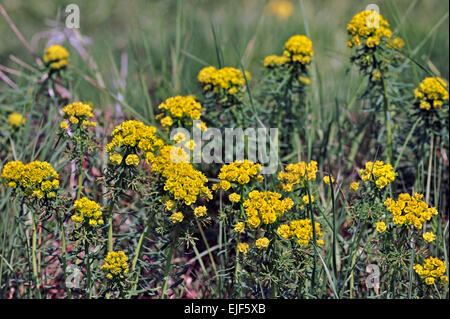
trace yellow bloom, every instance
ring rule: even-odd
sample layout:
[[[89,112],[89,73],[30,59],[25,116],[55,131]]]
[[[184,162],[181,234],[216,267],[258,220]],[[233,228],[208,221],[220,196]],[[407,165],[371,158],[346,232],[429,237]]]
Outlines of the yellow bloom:
[[[270,240],[266,237],[262,237],[264,238],[260,238],[256,240],[255,245],[258,249],[260,249],[267,248],[270,242]]]
[[[58,70],[68,65],[69,59],[69,52],[63,46],[59,45],[52,45],[47,48],[46,49],[43,58],[44,63],[52,69],[54,70]]]
[[[230,202],[236,203],[240,201],[241,197],[240,195],[236,193],[233,193],[229,195],[229,198]]]
[[[306,65],[310,63],[311,59],[314,55],[314,51],[312,48],[312,41],[304,35],[295,35],[290,37],[286,43],[285,43],[283,55],[289,58],[293,63],[297,62],[301,64]]]
[[[63,130],[67,130],[68,129],[68,125],[66,121],[62,121],[60,124],[60,128]]]
[[[314,196],[312,195],[304,195],[302,198],[303,203],[305,204],[309,204],[310,203],[309,199],[310,200],[309,196],[310,198],[311,196],[311,203],[314,203]]]
[[[191,95],[187,96],[179,96],[171,97],[167,99],[157,107],[162,110],[167,114],[161,121],[162,127],[168,127],[172,126],[173,122],[172,118],[180,119],[184,117],[188,118],[192,120],[199,120],[202,112],[202,107],[200,103],[196,101],[195,97]]]
[[[443,105],[449,98],[447,88],[448,86],[445,80],[439,77],[426,77],[419,85],[414,91],[415,98],[418,103],[420,109],[429,110],[433,107],[435,109],[440,109]]]
[[[421,279],[425,279],[425,283],[428,285],[434,284],[436,278],[440,278],[441,281],[445,286],[448,282],[448,278],[444,274],[446,271],[446,265],[445,261],[441,261],[439,258],[430,257],[425,259],[423,266],[419,264],[415,264],[413,268],[418,275],[419,275]]]
[[[435,240],[436,238],[435,234],[431,232],[425,232],[423,235],[424,240],[428,242],[431,242]]]
[[[180,212],[174,212],[170,217],[171,220],[173,224],[177,223],[181,223],[183,221],[184,217],[184,215]]]
[[[127,156],[125,160],[126,165],[132,166],[130,165],[138,166],[140,162],[140,161],[139,157],[135,154],[131,154]]]
[[[352,182],[350,185],[350,189],[355,192],[359,189],[359,187],[360,183],[358,182]]]
[[[260,222],[264,224],[272,224],[276,221],[277,217],[282,215],[291,209],[294,204],[290,198],[281,199],[281,194],[269,191],[263,192],[254,190],[249,193],[248,198],[244,201],[243,206],[248,219],[248,224],[255,228],[259,226]]]
[[[330,185],[330,183],[334,183],[335,180],[334,179],[332,176],[326,176],[323,178],[323,182],[328,185]]]
[[[171,211],[176,207],[176,203],[172,200],[167,200],[164,204],[166,210]]]
[[[243,232],[245,228],[245,224],[242,222],[238,222],[234,227],[234,231],[240,233],[242,233]]]
[[[107,278],[110,279],[116,278],[117,279],[124,279],[126,274],[128,274],[129,270],[128,262],[128,258],[123,251],[113,252],[115,251],[109,251],[105,260],[104,258],[105,263],[101,266],[101,270],[106,273]]]
[[[241,161],[236,161],[227,165],[223,165],[219,173],[218,177],[221,181],[219,187],[226,191],[231,187],[231,183],[238,183],[242,185],[247,184],[251,181],[255,180],[259,182],[262,181],[262,175],[260,175],[261,166],[260,164],[256,164],[247,160]]]
[[[294,8],[292,2],[287,0],[272,0],[266,5],[265,10],[267,11],[271,14],[280,19],[284,20],[288,18],[292,15]]]
[[[382,16],[382,15],[374,11],[365,10],[356,14],[351,20],[347,26],[347,30],[349,34],[350,38],[349,42],[346,44],[350,47],[357,46],[364,44],[371,49],[381,44],[381,40],[389,40],[392,36],[392,32],[389,28],[389,24]]]
[[[91,226],[104,225],[103,215],[102,211],[104,208],[95,202],[85,197],[82,198],[74,202],[75,213],[72,217],[73,221],[79,224],[84,223],[85,226],[89,225]]]
[[[397,202],[391,198],[387,198],[384,203],[387,210],[393,214],[393,223],[400,226],[405,225],[413,225],[417,229],[421,229],[424,223],[430,220],[433,216],[439,214],[435,207],[430,207],[422,200],[423,196],[424,195],[416,193],[412,196],[406,193],[403,193],[399,195]]]
[[[14,112],[10,114],[8,118],[8,121],[11,127],[19,128],[21,125],[26,123],[26,121],[20,113],[18,113]]]
[[[198,218],[203,216],[206,215],[207,211],[207,208],[204,206],[199,206],[194,209],[194,213],[195,217],[197,217]]]
[[[123,158],[122,157],[120,154],[112,154],[112,156],[111,154],[109,158],[111,163],[111,164],[115,165],[119,165],[122,161]]]
[[[302,161],[298,163],[294,164],[290,164],[286,166],[285,171],[278,172],[278,179],[281,183],[281,187],[282,187],[284,191],[289,192],[293,190],[294,186],[298,185],[304,187],[307,181],[315,181],[317,176],[318,167],[316,161],[312,161],[308,163]]]
[[[217,69],[212,66],[201,69],[197,77],[198,82],[200,83],[205,91],[212,91],[215,93],[224,92],[227,94],[234,95],[238,93],[242,92],[245,86],[245,80],[244,75],[242,71],[238,69],[230,67],[225,67],[221,69]],[[249,81],[251,77],[250,72],[245,72],[245,75]]]
[[[237,248],[240,253],[247,254],[248,252],[249,245],[246,243],[239,243],[237,246]]]
[[[302,247],[306,247],[312,243],[313,239],[313,227],[312,223],[310,219],[302,219],[298,220],[294,220],[287,224],[280,225],[277,230],[277,234],[281,237],[288,240],[293,239],[297,239],[297,243]],[[319,222],[315,222],[314,226],[316,235],[316,242],[319,246],[324,244],[322,237],[323,235]]]
[[[380,233],[384,233],[382,232],[386,231],[387,227],[385,223],[383,222],[378,222],[374,225],[376,225],[376,230]]]
[[[371,162],[370,161],[366,163],[365,168],[360,170],[361,179],[365,182],[373,182],[377,188],[382,189],[387,185],[395,180],[397,174],[393,171],[393,167],[389,164],[385,164],[381,161]]]

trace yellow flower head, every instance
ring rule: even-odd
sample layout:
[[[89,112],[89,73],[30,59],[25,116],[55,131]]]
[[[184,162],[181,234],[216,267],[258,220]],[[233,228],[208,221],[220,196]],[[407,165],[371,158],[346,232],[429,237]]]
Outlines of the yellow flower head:
[[[23,124],[27,123],[26,122],[26,119],[23,118],[22,114],[15,112],[14,112],[10,114],[8,118],[8,121],[11,127],[18,128]]]
[[[281,182],[281,186],[285,192],[289,192],[293,190],[294,186],[298,184],[299,186],[304,187],[307,181],[315,181],[316,179],[318,167],[316,161],[312,161],[308,163],[302,161],[298,163],[294,164],[288,164],[286,167],[284,173],[283,171],[279,172],[278,176],[278,180]]]
[[[436,238],[435,234],[431,232],[425,232],[423,235],[424,240],[428,242],[431,242],[435,240]]]
[[[241,184],[241,185],[250,183],[250,181],[255,180],[260,183],[263,179],[263,176],[260,174],[261,166],[260,164],[256,164],[247,160],[242,161],[236,161],[227,165],[223,165],[219,173],[218,177],[221,181],[219,187],[226,191],[231,187],[231,183]]]
[[[206,215],[207,211],[207,208],[204,206],[199,206],[194,209],[194,213],[195,217],[197,217],[198,218],[203,216]]]
[[[229,198],[230,202],[234,203],[238,203],[240,201],[241,197],[240,195],[236,193],[233,193],[229,195]]]
[[[350,185],[350,189],[355,192],[359,189],[359,187],[360,183],[358,182],[352,182]]]
[[[244,231],[245,227],[245,223],[243,222],[238,222],[234,227],[234,231],[240,233],[242,233]]]
[[[284,224],[277,228],[277,232],[279,236],[287,240],[296,239],[298,243],[301,247],[306,247],[313,243],[313,227],[312,223],[310,219],[302,219],[298,220],[293,220],[288,224]],[[322,238],[323,234],[321,231],[320,224],[316,221],[314,225],[316,237],[316,241],[318,245],[323,245],[324,243]]]
[[[161,110],[165,112],[166,117],[162,118],[161,123],[162,127],[168,127],[172,126],[173,122],[172,118],[180,119],[184,117],[185,118],[193,120],[199,120],[202,112],[202,107],[200,103],[196,101],[195,97],[191,95],[187,96],[179,96],[171,97],[167,99],[157,107]]]
[[[69,61],[69,53],[66,48],[60,45],[52,45],[47,48],[46,49],[43,58],[44,63],[52,69],[54,70],[58,70],[68,65]]]
[[[374,225],[376,226],[376,231],[377,229],[378,233],[384,233],[382,232],[386,231],[387,227],[385,223],[383,222],[378,222]]]
[[[120,280],[124,279],[126,274],[128,274],[129,270],[128,262],[128,258],[123,251],[119,251],[115,252],[110,250],[104,260],[105,264],[101,266],[101,270],[106,273],[106,277],[109,279],[113,279]]]
[[[305,204],[309,204],[310,202],[310,196],[311,198],[311,203],[314,203],[314,196],[312,195],[304,195],[302,198],[302,202]]]
[[[424,79],[414,91],[414,95],[420,109],[428,110],[432,109],[441,109],[442,107],[447,101],[449,97],[448,94],[448,87],[447,82],[443,79],[439,77],[428,77]]]
[[[94,117],[91,105],[86,103],[78,102],[73,103],[69,104],[62,109],[63,114],[64,118],[69,120],[70,123],[76,125],[81,123],[84,127],[95,126],[97,122],[94,122],[88,120]],[[67,129],[68,124],[66,122],[62,122],[59,126],[63,129]]]
[[[384,203],[387,210],[392,213],[393,219],[393,223],[400,226],[405,225],[413,225],[417,229],[421,229],[424,223],[430,220],[433,216],[439,214],[435,207],[429,207],[423,200],[422,202],[423,195],[416,193],[412,196],[406,193],[403,193],[399,195],[397,202],[391,198],[387,198]]]
[[[83,224],[83,222],[85,226],[94,226],[92,227],[103,225],[104,223],[102,212],[103,208],[98,204],[96,202],[92,201],[85,197],[82,198],[74,202],[75,214],[71,218],[75,223],[79,224]]]
[[[430,257],[425,260],[423,265],[415,264],[413,268],[418,275],[419,275],[421,279],[424,279],[427,285],[431,285],[435,283],[435,280],[439,278],[444,285],[448,284],[448,277],[444,276],[444,274],[446,271],[446,265],[445,261],[441,261],[439,258]]]
[[[266,237],[262,237],[264,238],[260,238],[256,240],[255,245],[258,249],[268,248],[267,247],[269,246],[270,240]]]
[[[15,188],[20,185],[24,191],[25,195],[39,199],[43,198],[46,194],[49,199],[55,196],[48,197],[48,193],[55,191],[59,186],[59,176],[50,164],[46,162],[36,161],[26,164],[19,161],[5,163],[1,176],[5,183],[10,187]]]
[[[290,60],[289,58],[285,56],[270,55],[264,58],[264,67],[268,68],[270,69],[279,67],[287,64]]]
[[[197,77],[198,81],[205,91],[212,91],[216,93],[223,92],[230,95],[234,95],[242,92],[245,86],[245,80],[243,72],[241,70],[231,67],[225,67],[221,69],[217,69],[212,66],[201,69]],[[245,71],[245,76],[249,81],[251,77],[249,72]]]
[[[397,174],[394,172],[393,167],[389,164],[385,164],[381,161],[377,161],[374,163],[369,161],[366,164],[364,169],[360,169],[360,173],[361,179],[365,182],[369,181],[374,183],[377,188],[382,189],[387,185],[395,180]]]
[[[163,147],[164,143],[156,134],[156,127],[148,126],[138,121],[131,120],[123,122],[121,125],[115,127],[111,135],[112,139],[111,143],[107,144],[105,148],[106,152],[109,154],[112,165],[117,165],[121,163],[123,157],[130,149],[136,154],[131,154],[127,155],[126,162],[127,165],[139,165],[139,160],[138,155],[144,152],[146,159],[153,158],[153,153]]]
[[[246,243],[239,243],[237,246],[238,251],[241,253],[246,254],[248,253],[249,245]]]
[[[184,217],[184,215],[180,212],[174,212],[170,217],[171,220],[173,224],[177,223],[181,223],[183,221]]]
[[[332,176],[326,176],[323,178],[323,182],[328,185],[330,185],[330,183],[334,183],[335,180],[334,179]]]
[[[284,20],[288,18],[292,15],[294,8],[294,7],[291,1],[285,0],[272,0],[266,5],[265,10],[277,18]]]
[[[127,156],[125,160],[126,165],[131,166],[138,166],[140,162],[139,156],[135,154],[131,154]]]
[[[247,221],[249,225],[255,228],[258,227],[261,222],[264,224],[272,224],[276,221],[277,217],[282,215],[286,212],[291,209],[294,203],[290,198],[281,199],[281,194],[269,191],[263,192],[254,190],[249,193],[249,197],[243,204],[247,217]]]
[[[312,48],[312,41],[304,35],[294,35],[289,38],[285,45],[283,56],[287,57],[293,62],[297,62],[306,65],[310,63],[311,59],[314,55],[314,51]]]
[[[374,48],[381,44],[381,40],[389,40],[392,36],[392,32],[389,27],[389,23],[382,17],[382,15],[374,11],[362,11],[353,17],[347,26],[347,30],[351,39],[346,43],[350,47],[364,45],[369,48]]]

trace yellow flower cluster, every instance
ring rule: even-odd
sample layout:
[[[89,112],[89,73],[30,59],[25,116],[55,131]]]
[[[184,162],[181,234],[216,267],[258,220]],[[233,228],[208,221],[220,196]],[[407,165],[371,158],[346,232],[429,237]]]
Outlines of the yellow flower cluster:
[[[433,107],[433,108],[438,109],[442,107],[445,102],[449,97],[447,88],[448,86],[446,82],[442,78],[438,77],[426,77],[419,85],[419,87],[415,88],[414,93],[415,99],[420,103],[419,105],[420,109],[429,110]]]
[[[323,179],[323,182],[328,185],[330,185],[330,183],[334,183],[335,181],[333,177],[329,175],[327,177],[326,175]]]
[[[26,121],[23,117],[22,114],[16,112],[12,112],[8,117],[8,121],[11,127],[19,128],[21,125],[26,123]]]
[[[195,217],[199,218],[200,217],[205,216],[207,212],[207,208],[204,206],[199,206],[194,209],[194,213]]]
[[[279,236],[285,239],[290,240],[296,238],[298,243],[302,247],[307,247],[311,243],[313,243],[313,227],[312,223],[310,219],[301,219],[297,220],[293,220],[288,224],[284,224],[278,227],[277,232]],[[314,225],[315,226],[316,242],[319,245],[324,245],[323,237],[323,233],[321,231],[320,224],[316,221]]]
[[[371,181],[375,181],[376,188],[383,189],[387,185],[395,180],[396,174],[393,170],[393,167],[389,164],[385,164],[381,161],[372,162],[370,161],[366,163],[366,164],[364,169],[360,169],[360,173],[361,179],[365,182]]]
[[[270,56],[266,56],[264,60],[264,67],[269,68],[276,68],[283,65],[287,64],[290,60],[287,56],[269,55]]]
[[[72,221],[79,224],[86,223],[86,225],[93,226],[93,227],[104,224],[104,221],[102,217],[102,209],[104,208],[94,201],[90,200],[84,196],[82,199],[76,200],[74,204],[75,210],[75,214],[71,217]]]
[[[292,15],[294,8],[294,7],[291,1],[285,0],[272,0],[266,5],[265,10],[269,12],[271,14],[280,19],[284,20],[288,18]]]
[[[373,48],[379,45],[383,39],[389,40],[392,36],[392,32],[389,27],[389,23],[378,13],[374,11],[362,11],[353,17],[347,26],[347,30],[351,38],[347,43],[348,47],[359,46],[364,45],[369,48]]]
[[[243,204],[247,218],[247,223],[254,228],[257,228],[261,222],[265,224],[271,224],[275,222],[278,216],[279,216],[290,210],[294,203],[290,198],[281,199],[281,194],[269,191],[262,192],[254,190],[249,193],[249,197]]]
[[[212,195],[210,189],[205,185],[208,181],[204,174],[196,170],[189,161],[189,156],[180,148],[168,145],[163,147],[161,150],[161,154],[155,157],[151,156],[147,157],[147,161],[152,164],[152,170],[160,174],[165,180],[164,190],[172,194],[175,200],[182,200],[186,205],[190,205],[196,202],[199,196],[212,199]]]
[[[383,222],[377,222],[375,225],[376,229],[379,233],[384,233],[382,232],[386,231],[387,227],[385,223]]]
[[[426,285],[431,285],[435,283],[436,278],[439,278],[443,284],[448,284],[448,277],[443,274],[446,272],[446,263],[438,258],[430,257],[425,260],[423,266],[419,264],[415,264],[413,268],[418,275],[419,275],[421,279],[425,279]]]
[[[432,241],[436,240],[436,237],[434,233],[430,232],[425,232],[423,235],[424,240],[428,242],[432,242]]]
[[[171,220],[173,224],[177,223],[181,223],[183,221],[184,217],[184,215],[180,212],[174,212],[170,217]]]
[[[284,47],[283,56],[287,57],[293,62],[298,62],[304,65],[310,64],[311,59],[314,55],[314,51],[312,48],[312,41],[307,37],[303,35],[294,35],[289,38]]]
[[[429,207],[423,200],[422,202],[423,195],[415,193],[414,196],[412,196],[406,193],[401,193],[397,201],[395,201],[391,198],[387,198],[384,203],[388,211],[392,213],[393,217],[393,223],[400,226],[405,225],[413,225],[417,229],[421,229],[424,223],[430,220],[433,216],[439,214],[435,207]]]
[[[239,243],[237,246],[237,248],[240,253],[247,254],[248,252],[249,247],[248,243]]]
[[[40,199],[45,196],[48,198],[52,198],[56,196],[55,190],[59,187],[59,176],[50,164],[46,162],[36,161],[26,164],[19,161],[13,161],[5,164],[1,176],[4,181],[9,187],[14,188],[20,186],[23,190],[26,196]]]
[[[359,189],[360,183],[358,182],[352,182],[350,185],[350,189],[354,192],[355,192]]]
[[[402,50],[405,45],[405,43],[403,39],[399,37],[395,37],[395,38],[388,42],[388,46],[394,49],[398,50]]]
[[[60,45],[52,45],[47,48],[46,49],[43,58],[44,63],[51,68],[51,69],[56,70],[60,69],[68,65],[69,61],[69,53],[66,48]]]
[[[260,238],[255,241],[255,246],[259,249],[263,249],[268,247],[270,242],[270,240],[266,237],[262,237],[264,238]]]
[[[284,171],[278,173],[278,178],[284,191],[289,192],[293,190],[293,186],[299,184],[304,187],[306,181],[316,181],[317,171],[318,170],[316,161],[312,161],[308,163],[302,161],[298,163],[294,164],[288,164]]]
[[[240,202],[241,197],[240,195],[236,193],[233,193],[229,195],[229,198],[230,202],[235,203],[236,203]]]
[[[238,183],[241,185],[248,184],[252,179],[258,182],[262,182],[264,178],[259,173],[261,169],[261,165],[252,162],[247,160],[237,161],[223,166],[221,167],[218,177],[221,180],[220,183],[213,186],[213,190],[222,189],[226,191],[232,187],[232,183]],[[236,196],[233,197],[236,199]]]
[[[69,120],[70,124],[77,125],[81,123],[85,128],[90,126],[95,127],[97,123],[94,121],[89,121],[89,119],[94,117],[91,105],[85,103],[79,102],[74,102],[64,107],[62,110],[64,118]],[[67,129],[68,127],[67,122],[63,121],[60,125],[61,129]]]
[[[161,125],[165,128],[171,127],[174,123],[173,118],[178,119],[187,118],[191,120],[199,120],[202,112],[202,107],[200,103],[196,101],[195,97],[191,95],[187,96],[179,96],[171,97],[167,99],[162,103],[157,108],[164,111],[155,117],[160,120]]]
[[[205,91],[213,90],[216,94],[223,90],[228,94],[235,95],[243,89],[245,85],[245,80],[243,72],[241,70],[231,67],[225,67],[217,70],[214,66],[210,66],[202,69],[199,73],[197,78],[199,83],[200,83]],[[245,71],[246,80],[250,80],[251,76],[249,72]]]
[[[110,161],[113,165],[120,165],[126,153],[125,164],[135,166],[139,165],[140,161],[138,154],[140,150],[145,153],[147,158],[153,156],[153,152],[161,148],[164,144],[163,140],[156,136],[156,127],[148,126],[138,121],[131,120],[122,123],[114,129],[111,135],[113,137],[112,142],[106,145],[106,151],[109,155]]]
[[[101,270],[105,272],[108,279],[123,279],[129,271],[128,258],[123,251],[113,252],[115,251],[110,251],[104,260],[105,264],[101,266]]]
[[[245,227],[245,223],[243,222],[238,222],[234,227],[234,231],[238,233],[242,233],[244,231]]]

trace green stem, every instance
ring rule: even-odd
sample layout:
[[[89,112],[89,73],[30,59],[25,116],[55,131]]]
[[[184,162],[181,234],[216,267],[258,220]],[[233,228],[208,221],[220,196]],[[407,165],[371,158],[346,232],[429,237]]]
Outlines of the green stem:
[[[384,108],[384,119],[386,128],[387,146],[387,162],[392,165],[393,152],[392,135],[391,120],[389,110],[389,102],[386,85],[386,82],[383,75],[382,78],[382,84]]]
[[[36,252],[37,248],[37,229],[36,224],[35,213],[31,211],[32,219],[32,226],[33,230],[32,241],[32,260],[33,276],[35,280],[35,282],[37,293],[40,299],[40,290],[39,279],[37,263],[37,256]]]
[[[132,272],[135,268],[138,260],[140,256],[141,247],[142,247],[144,240],[148,235],[150,228],[151,223],[156,213],[155,211],[154,213],[150,215],[147,221],[145,228],[140,237],[135,251],[135,255],[132,262],[131,268]],[[136,272],[136,277],[133,284],[133,288],[132,291],[136,291],[138,282],[139,280],[139,272]]]
[[[89,245],[87,240],[85,240],[85,260],[87,276],[87,286],[88,298],[92,297],[91,296],[91,273],[90,262]]]
[[[197,225],[200,232],[206,248],[212,265],[215,274],[216,280],[219,278],[217,271],[216,265],[214,259],[210,250],[210,247],[207,241],[207,239],[203,230],[198,220],[199,219],[196,219]]]
[[[80,199],[81,195],[83,180],[83,167],[84,157],[85,156],[81,155],[80,162],[79,170],[78,181],[78,186],[76,200]]]
[[[65,282],[67,275],[67,254],[66,241],[64,225],[63,218],[59,215],[57,215],[60,228],[61,236],[61,249],[62,253],[63,273],[63,278]],[[70,298],[72,298],[72,294],[70,288],[67,291],[69,299]]]
[[[112,198],[110,204],[108,211],[108,221],[109,225],[108,232],[108,252],[114,251],[113,250],[113,215],[114,201]]]
[[[179,229],[179,224],[175,227],[172,243],[169,248],[164,274],[164,281],[163,286],[161,292],[161,299],[165,299],[165,296],[167,288],[169,278],[169,274],[173,257],[174,253],[174,248],[177,246]]]

